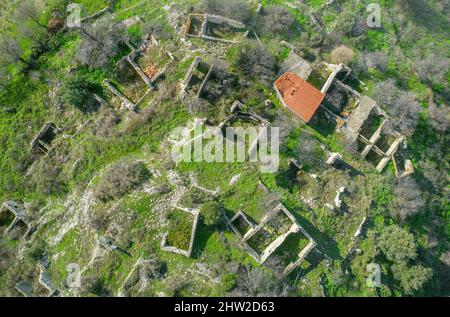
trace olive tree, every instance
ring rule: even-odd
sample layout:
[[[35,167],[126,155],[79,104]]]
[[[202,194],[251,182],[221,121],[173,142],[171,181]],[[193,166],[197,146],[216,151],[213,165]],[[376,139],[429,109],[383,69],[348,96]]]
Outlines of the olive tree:
[[[402,288],[406,294],[411,295],[416,291],[420,290],[427,281],[430,280],[433,274],[433,270],[431,268],[427,268],[421,265],[407,266],[403,264],[394,264],[392,267],[392,272],[395,279],[399,281]]]
[[[74,75],[69,77],[64,81],[61,89],[59,93],[62,101],[74,106],[80,110],[84,112],[88,112],[94,110],[97,103],[94,97],[94,93],[98,93],[101,91],[101,87],[97,83],[93,82],[84,76]]]
[[[380,235],[378,239],[378,245],[383,253],[387,259],[396,263],[405,264],[410,260],[416,259],[417,255],[417,246],[413,235],[404,229],[396,225],[391,225],[384,228]]]

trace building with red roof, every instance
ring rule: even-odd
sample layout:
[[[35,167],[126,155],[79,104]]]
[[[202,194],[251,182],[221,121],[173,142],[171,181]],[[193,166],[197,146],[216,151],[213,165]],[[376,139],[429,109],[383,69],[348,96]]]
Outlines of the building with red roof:
[[[274,82],[274,86],[279,98],[285,107],[289,109],[306,122],[310,121],[312,117],[319,107],[325,96],[322,92],[292,72],[286,72]]]

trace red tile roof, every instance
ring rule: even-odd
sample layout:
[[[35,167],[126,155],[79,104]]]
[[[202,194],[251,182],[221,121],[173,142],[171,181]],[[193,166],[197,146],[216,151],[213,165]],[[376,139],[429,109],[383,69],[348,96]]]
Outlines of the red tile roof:
[[[325,95],[316,88],[298,76],[291,72],[287,72],[276,80],[274,84],[281,96],[286,107],[287,107],[305,121],[309,122],[323,100]]]

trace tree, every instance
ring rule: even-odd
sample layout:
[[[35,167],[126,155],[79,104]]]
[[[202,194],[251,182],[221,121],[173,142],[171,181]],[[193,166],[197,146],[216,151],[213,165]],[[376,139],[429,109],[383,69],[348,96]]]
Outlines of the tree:
[[[406,294],[411,295],[416,291],[420,290],[425,283],[430,280],[433,274],[433,270],[431,268],[427,268],[421,265],[409,266],[409,267],[404,264],[393,264],[392,269],[393,275],[396,280],[400,281],[400,284]]]
[[[275,280],[274,277],[260,268],[254,268],[246,267],[241,270],[239,280],[238,278],[236,287],[231,291],[230,295],[234,297],[278,297],[289,296],[291,293],[291,288],[280,280]]]
[[[222,213],[220,205],[217,202],[211,201],[203,204],[200,210],[200,214],[205,225],[213,227],[218,226],[223,220]]]
[[[393,122],[396,127],[404,134],[409,136],[413,133],[418,123],[420,113],[422,109],[413,92],[408,91],[404,91],[398,88],[393,80],[388,80],[376,85],[374,96],[377,102],[385,108],[395,119]]]
[[[407,91],[409,92],[402,92],[398,98],[396,103],[390,108],[390,113],[396,118],[395,123],[396,125],[404,134],[409,135],[413,134],[418,122],[421,110],[422,110],[420,105],[416,98],[416,96],[413,92]]]
[[[395,197],[392,201],[389,207],[390,211],[392,217],[397,219],[401,221],[405,221],[409,217],[415,215],[425,207],[425,202],[422,197],[422,193],[419,187],[412,177],[406,177],[399,179],[397,184],[394,190]]]
[[[335,24],[337,29],[334,31],[340,32],[346,35],[354,37],[359,36],[363,34],[367,28],[366,23],[364,16],[365,16],[354,10],[354,7],[351,7],[351,9],[347,9],[340,14]]]
[[[287,35],[291,34],[298,29],[298,26],[295,19],[295,16],[284,7],[280,6],[273,5],[263,9],[259,18],[259,26],[263,33],[270,34],[287,34]]]
[[[86,77],[81,75],[74,75],[67,78],[63,83],[62,87],[60,91],[60,96],[63,101],[74,106],[84,112],[88,112],[94,110],[97,103],[94,97],[94,93],[98,93],[101,91],[101,87],[96,83],[93,82]]]
[[[240,0],[203,0],[203,6],[206,12],[219,15],[243,22],[248,26],[252,25],[253,15],[252,11],[249,5],[246,1]]]
[[[2,37],[0,40],[0,65],[5,66],[19,62],[28,67],[32,67],[34,65],[25,59],[22,55],[23,51],[19,44],[17,40],[12,38]]]
[[[48,29],[47,25],[44,24],[39,21],[39,17],[43,12],[43,5],[42,1],[38,0],[29,0],[25,1],[20,1],[15,11],[15,20],[20,27],[21,23],[30,21],[41,28],[47,31]]]
[[[110,59],[118,53],[120,48],[120,44],[129,40],[129,35],[125,27],[115,21],[113,17],[108,16],[86,28],[82,27],[79,29],[82,33],[83,37],[78,46],[76,54],[76,59],[82,64],[94,68],[108,68]]]
[[[448,130],[450,123],[450,107],[444,104],[439,106],[434,103],[430,103],[432,104],[428,107],[429,119],[429,121],[433,128],[440,132],[445,132]]]
[[[400,93],[399,89],[396,85],[394,80],[390,79],[379,83],[378,82],[375,88],[374,95],[374,96],[379,104],[387,108],[391,106],[390,105],[394,103],[397,97]]]
[[[333,63],[340,64],[338,63],[350,64],[354,57],[354,51],[346,46],[345,45],[341,45],[337,47],[331,52],[331,62]]]
[[[279,65],[276,60],[265,47],[261,46],[257,41],[251,40],[247,40],[239,47],[231,50],[229,56],[232,65],[235,69],[241,71],[246,76],[250,78],[255,78],[260,81],[267,84],[271,83],[274,79],[277,73]]]
[[[367,52],[364,56],[364,58],[368,68],[376,69],[382,72],[386,72],[388,65],[388,58],[386,54],[381,52]]]
[[[417,246],[414,240],[414,236],[410,233],[404,229],[396,225],[391,225],[384,228],[380,235],[378,239],[378,245],[388,260],[392,261],[399,264],[406,264],[410,260],[414,260],[417,256]]]
[[[424,59],[423,59],[418,62],[417,67],[418,72],[421,79],[429,83],[439,83],[443,81],[445,76],[449,70],[449,61],[450,59],[437,53],[433,53]]]

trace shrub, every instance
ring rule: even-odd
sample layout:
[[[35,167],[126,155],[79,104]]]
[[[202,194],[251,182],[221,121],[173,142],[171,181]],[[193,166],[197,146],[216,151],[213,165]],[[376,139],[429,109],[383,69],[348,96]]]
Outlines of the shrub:
[[[37,191],[45,195],[56,194],[65,192],[66,188],[66,176],[63,172],[62,164],[53,160],[41,159],[36,163],[35,173],[34,171],[31,179],[31,183],[36,187]]]
[[[98,199],[105,201],[120,197],[124,195],[137,187],[149,178],[150,174],[145,165],[141,162],[127,159],[123,159],[115,163],[108,168],[100,181],[97,185],[94,191],[94,196]]]
[[[308,168],[317,167],[323,162],[324,157],[324,153],[320,146],[320,143],[315,136],[310,134],[304,133],[298,138],[298,142],[296,147],[294,150],[295,155],[299,163],[304,165]]]
[[[340,32],[346,35],[351,36],[360,36],[365,32],[367,28],[364,17],[358,12],[354,10],[353,6],[352,9],[345,9],[345,11],[340,14],[335,24],[336,26],[335,31]]]
[[[99,112],[98,118],[92,127],[94,134],[101,137],[105,137],[105,138],[114,136],[116,133],[115,129],[116,125],[120,123],[121,119],[113,109],[109,107],[102,107]]]
[[[406,264],[410,260],[417,258],[417,246],[415,242],[412,234],[407,231],[396,225],[391,225],[384,228],[378,240],[378,245],[388,260],[398,263]]]

